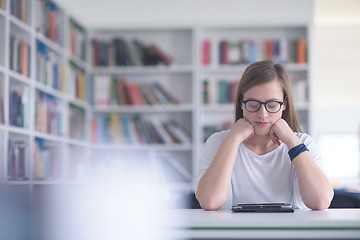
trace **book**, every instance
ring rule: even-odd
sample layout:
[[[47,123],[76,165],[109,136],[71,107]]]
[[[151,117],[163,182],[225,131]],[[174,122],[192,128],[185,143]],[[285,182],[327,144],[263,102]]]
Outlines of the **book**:
[[[161,61],[163,63],[166,65],[170,65],[173,61],[171,57],[166,54],[161,50],[160,49],[156,44],[152,44],[148,46],[150,47],[149,48],[155,55],[159,56],[158,57]]]
[[[207,80],[203,80],[202,88],[203,92],[202,96],[203,100],[203,102],[204,104],[208,104],[209,102],[209,81]]]
[[[134,83],[128,83],[127,88],[129,95],[130,104],[135,105],[143,105],[144,103],[142,95],[138,84]]]
[[[210,40],[206,39],[204,41],[203,39],[202,50],[202,62],[204,66],[206,66],[210,64],[211,60],[211,53],[210,49],[211,47]]]
[[[164,123],[164,126],[171,135],[176,139],[177,139],[177,142],[182,143],[189,143],[191,142],[191,138],[189,133],[181,126],[176,122],[174,121],[170,121],[166,123]]]
[[[121,105],[126,105],[130,104],[130,102],[128,90],[128,84],[127,80],[122,78],[117,80],[117,85],[116,83],[117,88],[118,104]]]
[[[21,181],[29,180],[30,168],[30,159],[29,152],[30,154],[29,148],[26,142],[22,140],[9,139],[8,144],[8,168],[7,170],[8,180],[12,180]]]
[[[303,37],[302,39],[298,40],[297,45],[297,63],[302,64],[306,63],[306,41]]]
[[[10,58],[9,56],[10,62],[10,69],[19,73],[27,77],[30,76],[30,59],[31,53],[30,44],[28,43],[23,39],[18,36],[14,35],[13,35],[9,38],[11,39],[10,44]]]
[[[62,152],[61,151],[61,146],[41,138],[35,138],[34,145],[35,149],[34,150],[33,170],[33,179],[38,180],[57,180],[61,179],[62,175],[62,170],[63,166],[61,163]]]
[[[5,123],[4,107],[3,92],[3,82],[0,78],[0,123],[3,123],[1,124]]]

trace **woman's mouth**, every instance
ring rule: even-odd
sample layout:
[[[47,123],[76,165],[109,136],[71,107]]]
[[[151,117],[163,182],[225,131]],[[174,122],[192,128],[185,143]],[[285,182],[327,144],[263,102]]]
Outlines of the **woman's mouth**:
[[[269,125],[269,123],[267,122],[255,122],[258,126],[263,127],[265,127]]]

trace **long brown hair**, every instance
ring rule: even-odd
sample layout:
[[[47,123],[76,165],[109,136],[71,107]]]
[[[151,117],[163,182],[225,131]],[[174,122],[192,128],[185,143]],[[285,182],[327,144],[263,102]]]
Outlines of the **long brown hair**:
[[[235,107],[235,122],[241,118],[243,118],[243,111],[241,107],[243,100],[244,93],[253,87],[262,84],[270,82],[275,80],[279,81],[283,91],[284,96],[284,100],[286,103],[286,107],[283,112],[282,117],[289,125],[291,129],[295,132],[302,132],[297,116],[294,106],[293,96],[291,89],[291,82],[290,78],[288,74],[283,66],[279,64],[275,64],[271,61],[260,61],[252,64],[248,66],[244,72],[240,81],[238,85],[237,92]]]

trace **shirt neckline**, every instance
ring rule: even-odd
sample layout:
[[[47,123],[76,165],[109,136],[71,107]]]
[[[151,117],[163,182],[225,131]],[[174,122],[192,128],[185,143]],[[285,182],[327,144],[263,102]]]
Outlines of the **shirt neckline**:
[[[240,146],[241,146],[248,152],[253,155],[257,157],[265,157],[280,149],[280,147],[282,148],[284,144],[283,141],[281,144],[272,150],[264,154],[260,155],[259,155],[251,150],[244,145],[246,144],[241,143]]]

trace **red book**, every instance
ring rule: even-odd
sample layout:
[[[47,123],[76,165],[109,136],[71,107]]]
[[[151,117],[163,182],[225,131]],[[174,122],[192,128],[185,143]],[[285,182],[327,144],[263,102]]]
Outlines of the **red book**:
[[[265,55],[267,60],[272,60],[274,56],[274,42],[271,40],[270,40],[266,41],[266,43],[265,48],[266,46],[265,54],[267,55]]]
[[[138,84],[134,83],[129,83],[128,85],[128,89],[129,93],[130,103],[133,105],[143,105],[142,95],[141,94],[140,89]]]
[[[26,42],[22,42],[22,50],[21,63],[21,67],[22,75],[27,76],[28,76],[28,47]]]
[[[56,19],[57,15],[55,11],[54,13],[53,10],[50,15],[50,34],[49,38],[53,41],[56,41]]]
[[[305,39],[302,39],[297,42],[297,62],[301,64],[307,63],[306,62],[306,44]]]
[[[118,104],[122,105],[126,105],[130,103],[129,101],[128,92],[128,84],[126,80],[125,79],[121,79],[116,85],[117,88]]]
[[[74,28],[72,28],[70,33],[71,43],[71,53],[75,55],[76,55],[76,33]]]
[[[98,118],[94,118],[91,120],[92,136],[92,143],[98,143],[99,139],[98,134]]]
[[[229,43],[227,41],[223,41],[222,46],[221,44],[222,50],[222,64],[227,65],[229,64],[229,60],[228,56],[229,50]]]
[[[204,40],[203,43],[203,47],[202,52],[203,60],[202,58],[203,65],[209,65],[210,63],[210,41],[208,40]]]

